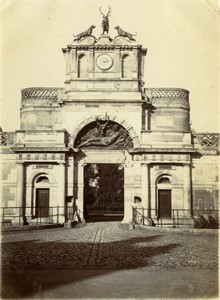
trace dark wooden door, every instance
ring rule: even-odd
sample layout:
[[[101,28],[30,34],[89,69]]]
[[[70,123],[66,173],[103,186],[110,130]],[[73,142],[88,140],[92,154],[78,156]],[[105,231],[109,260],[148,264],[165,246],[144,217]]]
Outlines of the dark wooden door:
[[[39,217],[48,217],[49,215],[49,189],[37,189],[36,192],[36,216]]]
[[[159,202],[158,206],[159,210],[158,215],[160,217],[165,217],[170,218],[171,216],[171,190],[159,190],[158,193]]]

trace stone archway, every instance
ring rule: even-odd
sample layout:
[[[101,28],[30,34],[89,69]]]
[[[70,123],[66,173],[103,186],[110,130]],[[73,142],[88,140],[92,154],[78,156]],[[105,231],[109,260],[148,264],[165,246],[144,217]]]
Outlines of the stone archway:
[[[104,149],[117,150],[126,150],[131,149],[135,146],[127,130],[123,126],[119,124],[114,121],[100,119],[100,120],[96,119],[96,120],[88,124],[80,130],[75,139],[74,144],[74,148]]]
[[[112,164],[116,168],[115,173],[117,173],[117,168],[122,168],[122,173],[120,181],[123,183],[117,187],[116,192],[120,193],[120,190],[123,190],[123,203],[122,207],[116,206],[115,208],[120,220],[125,219],[130,221],[131,217],[130,213],[133,200],[132,188],[130,184],[130,159],[132,162],[132,158],[128,151],[134,147],[134,142],[128,131],[120,124],[107,118],[93,120],[78,131],[73,142],[73,147],[78,149],[75,155],[74,172],[74,195],[78,207],[86,219],[86,213],[88,198],[87,190],[85,190],[85,175],[88,165],[98,165],[101,173],[106,169],[110,168],[109,171],[111,173],[110,165]],[[103,203],[108,203],[110,210],[110,215],[112,212],[115,204],[114,204],[112,199],[109,206],[109,199],[104,198]],[[106,190],[103,190],[103,195],[107,195]],[[102,207],[102,209],[107,210],[107,204],[106,207]],[[101,197],[99,193],[99,199],[95,199],[99,201]],[[105,210],[104,214],[109,214]],[[109,182],[104,184],[109,184]]]
[[[140,143],[138,135],[135,131],[134,128],[123,119],[119,119],[116,115],[109,115],[105,114],[105,115],[92,116],[88,118],[83,120],[78,126],[76,126],[74,130],[70,136],[69,142],[69,146],[72,147],[76,144],[76,140],[79,135],[80,131],[81,132],[93,124],[98,122],[99,124],[103,123],[103,124],[107,121],[108,121],[110,126],[113,122],[116,126],[117,124],[122,131],[122,127],[126,133],[127,131],[127,133],[132,141],[133,145],[134,148],[140,146]],[[100,126],[98,130],[100,130]]]

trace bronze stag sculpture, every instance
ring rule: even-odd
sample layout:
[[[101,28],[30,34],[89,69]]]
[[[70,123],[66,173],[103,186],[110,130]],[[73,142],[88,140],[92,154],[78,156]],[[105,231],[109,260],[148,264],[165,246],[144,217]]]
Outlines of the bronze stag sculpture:
[[[101,10],[101,6],[99,9],[103,17],[102,24],[103,33],[102,33],[103,35],[106,31],[107,35],[109,31],[109,16],[111,12],[111,9],[108,5],[109,9],[107,15],[104,15],[102,11]]]

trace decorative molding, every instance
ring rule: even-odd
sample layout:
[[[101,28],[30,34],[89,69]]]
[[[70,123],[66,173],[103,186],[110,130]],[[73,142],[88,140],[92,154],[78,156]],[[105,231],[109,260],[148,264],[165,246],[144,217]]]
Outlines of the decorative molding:
[[[32,168],[35,169],[41,168],[48,169],[53,169],[53,165],[39,164],[35,165],[33,165]]]

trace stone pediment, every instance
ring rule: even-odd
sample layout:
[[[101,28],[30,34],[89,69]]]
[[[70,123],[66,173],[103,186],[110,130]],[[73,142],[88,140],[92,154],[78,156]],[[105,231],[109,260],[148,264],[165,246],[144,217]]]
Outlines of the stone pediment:
[[[114,39],[113,43],[116,45],[135,45],[137,44],[136,41],[131,40],[127,37],[116,36]]]

